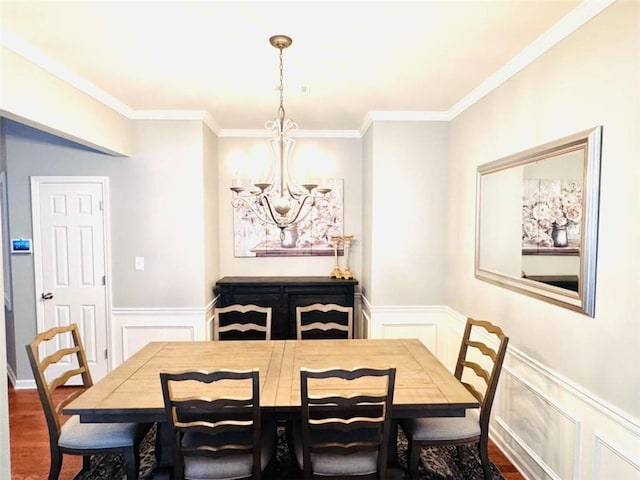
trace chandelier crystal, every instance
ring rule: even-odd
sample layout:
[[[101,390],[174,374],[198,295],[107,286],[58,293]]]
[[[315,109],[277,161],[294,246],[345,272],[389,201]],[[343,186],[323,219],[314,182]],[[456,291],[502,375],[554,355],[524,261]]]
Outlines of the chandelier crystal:
[[[289,174],[291,153],[296,141],[287,135],[298,128],[297,124],[286,117],[283,101],[284,97],[283,82],[283,50],[292,44],[292,39],[284,35],[276,35],[269,38],[271,45],[279,50],[279,82],[280,101],[276,119],[265,122],[265,128],[275,134],[269,140],[274,154],[274,163],[270,180],[265,181],[252,182],[254,189],[248,189],[239,185],[232,186],[233,197],[232,206],[237,209],[248,206],[253,213],[261,222],[274,225],[280,229],[281,239],[285,236],[284,231],[302,220],[309,214],[313,206],[320,201],[327,201],[326,194],[330,192],[331,188],[323,188],[314,183],[305,183],[300,186],[296,185]]]

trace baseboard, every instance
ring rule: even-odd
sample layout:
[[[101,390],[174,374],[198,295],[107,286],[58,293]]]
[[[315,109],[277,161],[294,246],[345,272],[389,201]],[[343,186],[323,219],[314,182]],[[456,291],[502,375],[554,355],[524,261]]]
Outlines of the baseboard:
[[[18,379],[16,375],[11,366],[7,364],[7,376],[14,390],[29,389],[36,389],[35,379],[23,379],[25,380]]]
[[[640,480],[640,421],[514,347],[509,346],[492,413],[490,437],[525,478],[532,480],[609,480],[613,479]],[[387,338],[410,335],[420,338],[446,366],[453,369],[467,317],[447,306],[374,306],[363,296],[362,314],[368,325],[368,331],[371,338]]]

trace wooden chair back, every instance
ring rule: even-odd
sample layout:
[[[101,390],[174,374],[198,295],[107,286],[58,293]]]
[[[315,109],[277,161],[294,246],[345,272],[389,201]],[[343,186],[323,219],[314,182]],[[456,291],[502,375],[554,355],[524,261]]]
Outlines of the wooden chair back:
[[[482,432],[487,432],[488,428],[491,410],[509,339],[500,328],[487,321],[468,318],[463,336],[456,366],[455,375],[480,404],[480,424]],[[463,376],[468,371],[474,377],[481,380],[480,383],[484,384],[484,388],[480,391],[469,381],[464,380]],[[482,340],[482,333],[494,338],[498,344],[497,351]],[[479,352],[483,358],[488,358],[491,362],[481,362],[486,365],[491,365],[488,369],[481,365],[477,360],[477,353],[473,352]]]
[[[386,478],[387,453],[391,424],[391,412],[394,390],[396,369],[357,368],[352,370],[334,369],[319,371],[301,369],[300,374],[301,385],[303,465],[304,479],[314,478],[311,454],[344,455],[344,462],[350,462],[349,454],[361,452],[371,452],[377,455],[377,472],[367,476],[358,475],[359,479],[372,478]]]
[[[40,400],[44,411],[52,447],[57,444],[62,424],[61,420],[63,408],[87,389],[92,386],[93,382],[77,324],[65,326],[55,327],[37,335],[33,341],[26,346],[27,354],[34,376]],[[61,399],[55,393],[57,389],[63,386],[73,377],[79,377],[81,384],[70,394]],[[53,365],[68,365],[63,371],[54,378],[48,379],[46,374]],[[51,346],[55,346],[55,350],[51,352]]]
[[[264,307],[251,304],[245,305],[234,304],[226,307],[214,308],[213,335],[213,340],[242,339],[252,339],[271,340],[271,335],[272,311],[271,307]]]
[[[212,372],[194,371],[186,371],[178,373],[160,373],[166,418],[173,440],[174,479],[180,480],[184,478],[184,465],[185,457],[199,457],[218,458],[245,454],[252,456],[252,476],[247,478],[259,479],[261,472],[261,417],[259,395],[259,371],[216,371]]]
[[[296,308],[296,331],[298,340],[310,338],[352,339],[353,325],[353,307],[344,306],[336,304],[321,304],[318,303],[306,306],[300,306]]]

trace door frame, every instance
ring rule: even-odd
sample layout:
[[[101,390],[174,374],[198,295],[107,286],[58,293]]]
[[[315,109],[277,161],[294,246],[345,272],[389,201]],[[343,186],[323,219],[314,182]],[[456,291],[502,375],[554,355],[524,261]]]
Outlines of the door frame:
[[[103,235],[105,270],[105,317],[107,338],[106,342],[108,355],[107,362],[107,371],[112,371],[113,354],[111,346],[112,332],[112,308],[111,301],[112,297],[111,246],[110,197],[109,192],[109,178],[105,176],[30,176],[33,247],[33,257],[35,288],[36,322],[37,334],[44,330],[44,305],[38,296],[43,290],[42,262],[41,249],[40,214],[40,200],[39,189],[40,185],[48,183],[80,184],[97,183],[102,185]]]

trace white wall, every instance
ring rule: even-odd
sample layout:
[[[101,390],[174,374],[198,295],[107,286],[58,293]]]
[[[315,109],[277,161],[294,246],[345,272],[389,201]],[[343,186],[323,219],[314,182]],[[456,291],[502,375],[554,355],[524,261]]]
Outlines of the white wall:
[[[367,272],[370,277],[363,280],[367,287],[366,298],[372,305],[414,305],[441,304],[444,300],[444,279],[447,273],[443,252],[447,241],[446,222],[448,207],[446,203],[446,182],[448,163],[447,153],[448,125],[444,122],[392,122],[376,121],[370,129],[372,152],[367,154],[365,176],[367,182],[364,203],[370,202],[365,242],[370,243]]]
[[[640,339],[638,316],[640,309],[640,262],[635,252],[640,244],[640,224],[635,213],[639,209],[640,144],[640,2],[618,1],[489,95],[456,118],[451,125],[451,161],[457,165],[450,179],[448,273],[447,304],[464,315],[490,319],[500,324],[511,337],[511,345],[633,418],[640,419],[640,381],[637,350]],[[604,126],[603,142],[596,310],[595,319],[474,279],[473,272],[475,191],[475,170],[478,165],[596,126]]]

